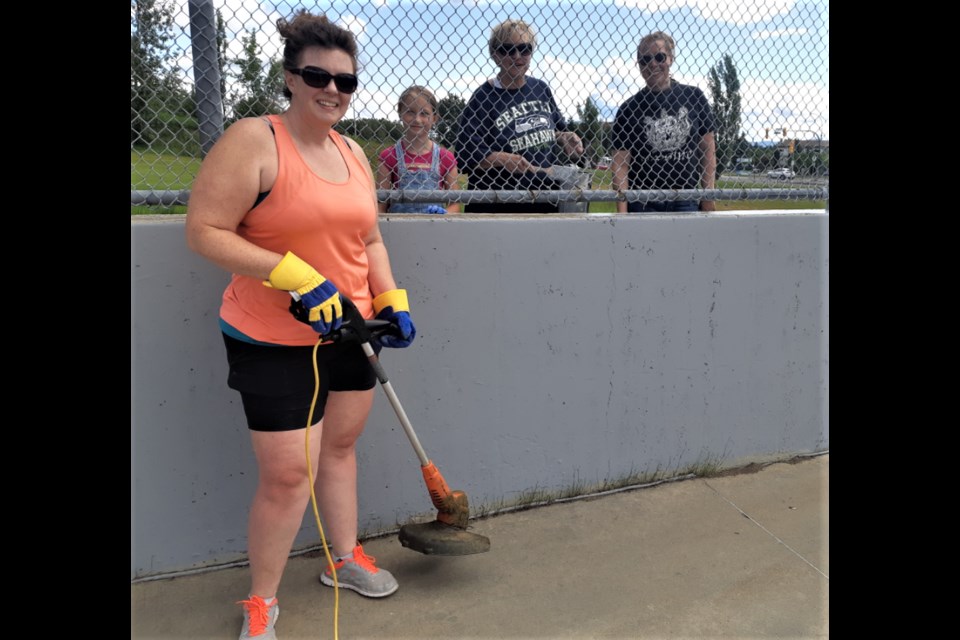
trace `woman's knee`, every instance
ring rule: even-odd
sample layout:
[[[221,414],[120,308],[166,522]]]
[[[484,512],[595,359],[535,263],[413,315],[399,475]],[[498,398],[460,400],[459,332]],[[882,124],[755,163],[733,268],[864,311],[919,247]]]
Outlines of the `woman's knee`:
[[[280,501],[296,501],[308,497],[310,492],[309,477],[304,468],[271,471],[261,470],[260,474],[258,491],[270,499]]]

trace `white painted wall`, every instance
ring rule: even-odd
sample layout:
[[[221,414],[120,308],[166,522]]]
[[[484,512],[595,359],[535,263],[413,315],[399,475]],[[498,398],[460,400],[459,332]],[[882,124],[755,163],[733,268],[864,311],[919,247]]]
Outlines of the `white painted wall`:
[[[514,501],[536,490],[551,492],[615,481],[637,474],[681,475],[707,463],[726,468],[828,449],[828,215],[821,210],[673,216],[389,216],[380,221],[399,285],[408,290],[418,335],[411,349],[383,351],[380,359],[422,443],[451,487],[468,493],[473,512]],[[226,387],[226,362],[216,319],[220,297],[229,275],[186,249],[182,216],[131,217],[132,264],[131,569],[133,579],[245,559],[247,509],[257,478],[239,396]],[[435,513],[424,485],[417,458],[381,389],[359,447],[361,535],[390,531],[415,516]],[[319,545],[319,534],[309,508],[296,547]]]

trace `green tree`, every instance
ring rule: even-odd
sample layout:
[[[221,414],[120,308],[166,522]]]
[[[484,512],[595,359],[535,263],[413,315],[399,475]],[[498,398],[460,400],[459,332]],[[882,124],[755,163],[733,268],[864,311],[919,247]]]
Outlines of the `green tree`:
[[[600,119],[599,109],[589,96],[583,106],[577,105],[577,111],[579,122],[575,128],[583,141],[584,149],[584,159],[592,166],[603,153],[603,125]]]
[[[157,139],[161,127],[160,112],[163,107],[165,90],[170,87],[168,65],[172,55],[167,45],[172,39],[173,9],[171,0],[131,0],[132,14],[131,25],[131,144],[149,145]]]
[[[181,80],[174,62],[180,53],[174,42],[176,0],[131,0],[131,147],[152,147],[164,153],[195,153],[197,146],[197,124],[195,114],[195,103],[191,92]]]
[[[438,103],[437,113],[439,120],[436,126],[438,137],[438,142],[443,146],[449,149],[454,147],[459,129],[459,118],[466,105],[465,101],[459,96],[453,94],[441,99]]]
[[[748,147],[747,156],[751,158],[753,169],[755,173],[762,173],[777,166],[780,151],[774,148],[757,145],[752,145]]]
[[[238,70],[235,77],[238,81],[238,88],[233,97],[233,114],[234,120],[246,117],[280,113],[283,109],[281,101],[283,84],[282,61],[276,60],[266,64],[259,58],[260,48],[257,42],[256,32],[252,27],[242,39],[243,49],[242,56],[234,60]]]
[[[348,119],[344,118],[337,125],[337,130],[352,138],[374,143],[379,147],[391,145],[403,135],[403,127],[399,122],[382,119],[363,118],[359,119]]]
[[[723,172],[724,168],[734,163],[736,159],[748,146],[741,130],[741,107],[740,84],[736,68],[730,55],[726,53],[721,60],[709,70],[708,85],[712,98],[714,114],[717,125],[716,139],[717,153],[717,172],[718,176]]]
[[[216,36],[218,52],[218,64],[220,83],[220,90],[222,114],[225,118],[227,114],[226,103],[227,98],[226,79],[228,58],[227,49],[228,44],[226,34],[225,22],[222,15],[221,9],[217,7],[216,12],[217,25],[216,30]]]

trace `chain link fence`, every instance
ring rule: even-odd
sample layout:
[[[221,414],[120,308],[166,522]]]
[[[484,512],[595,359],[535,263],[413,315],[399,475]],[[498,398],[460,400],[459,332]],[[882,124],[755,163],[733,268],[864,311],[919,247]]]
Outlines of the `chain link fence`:
[[[222,131],[238,118],[283,112],[287,103],[283,95],[282,45],[275,23],[301,9],[319,12],[356,35],[359,47],[359,86],[338,129],[361,145],[380,179],[378,194],[385,207],[398,203],[461,202],[473,210],[543,204],[568,211],[613,211],[613,202],[646,203],[707,199],[718,200],[826,201],[829,181],[828,3],[781,0],[602,0],[521,2],[378,0],[311,3],[240,0],[131,0],[131,206],[184,206],[200,162]],[[450,184],[403,189],[397,178],[395,143],[404,138],[414,156],[417,137],[408,121],[431,116],[428,137],[457,159],[458,173]],[[413,85],[428,89],[434,100],[399,102],[402,92]],[[525,172],[492,159],[502,152],[528,162]],[[715,162],[710,161],[706,131],[712,131]],[[639,47],[642,37],[655,32],[666,33]],[[527,79],[519,90],[510,85],[518,76]]]

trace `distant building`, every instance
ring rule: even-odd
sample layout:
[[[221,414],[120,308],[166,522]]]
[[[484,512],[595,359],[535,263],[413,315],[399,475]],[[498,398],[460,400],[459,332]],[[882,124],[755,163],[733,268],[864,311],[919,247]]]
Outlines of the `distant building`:
[[[776,144],[776,149],[780,152],[777,164],[777,168],[797,168],[800,173],[825,175],[829,160],[829,140],[805,139],[783,139]],[[794,154],[798,153],[802,154],[799,158]],[[814,154],[812,157],[806,154]],[[802,162],[798,166],[796,162]]]
[[[829,153],[829,140],[805,139],[783,139],[776,144],[776,148],[789,153],[791,143],[799,144],[801,151],[813,151],[819,148],[821,153]]]

